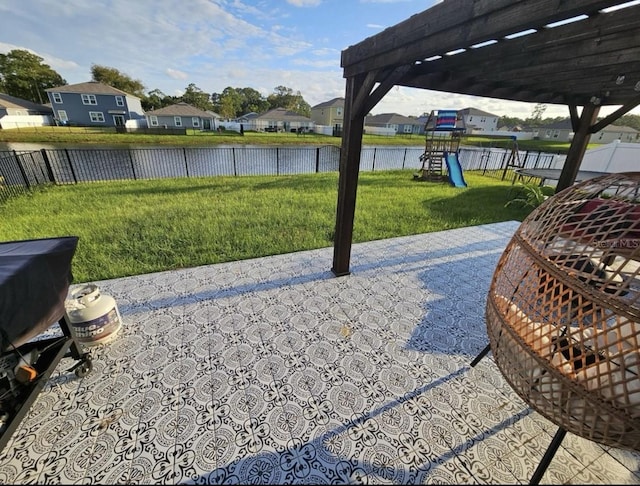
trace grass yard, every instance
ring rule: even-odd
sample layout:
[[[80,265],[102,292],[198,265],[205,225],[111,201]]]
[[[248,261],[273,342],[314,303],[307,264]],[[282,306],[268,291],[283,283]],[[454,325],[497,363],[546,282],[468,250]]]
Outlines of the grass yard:
[[[3,241],[73,235],[81,237],[73,264],[74,282],[85,282],[332,246],[337,198],[338,173],[323,173],[310,175],[166,179],[149,181],[105,182],[43,187],[29,194],[11,199],[1,206],[0,237]],[[504,206],[513,196],[511,184],[472,173],[464,173],[469,188],[458,189],[443,183],[412,181],[412,170],[360,173],[353,243],[508,220],[522,220],[531,210],[516,205]]]

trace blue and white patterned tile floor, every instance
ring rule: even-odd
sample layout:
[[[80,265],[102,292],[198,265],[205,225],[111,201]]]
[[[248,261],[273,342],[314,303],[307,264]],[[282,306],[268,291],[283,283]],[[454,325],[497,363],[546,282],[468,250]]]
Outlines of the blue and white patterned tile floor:
[[[18,484],[172,484],[181,483],[324,484],[364,483],[373,484],[527,484],[555,432],[555,426],[526,406],[504,381],[490,354],[473,369],[468,364],[487,343],[484,313],[486,293],[498,258],[518,225],[514,221],[353,245],[350,275],[337,278],[331,273],[332,248],[98,282],[103,293],[115,296],[124,323],[120,336],[110,344],[90,347],[95,369],[82,379],[66,371],[74,362],[65,357],[0,456],[0,482]],[[551,484],[640,484],[640,455],[602,446],[568,434],[541,482]]]

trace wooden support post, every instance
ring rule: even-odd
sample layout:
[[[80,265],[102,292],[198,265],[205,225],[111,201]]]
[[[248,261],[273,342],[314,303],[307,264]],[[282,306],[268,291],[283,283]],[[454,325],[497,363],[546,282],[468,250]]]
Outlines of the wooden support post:
[[[364,81],[363,76],[354,76],[346,80],[345,108],[339,171],[338,197],[334,243],[334,252],[332,272],[337,276],[342,276],[350,273],[349,267],[352,239],[356,197],[365,113],[354,110],[354,101],[363,88]]]
[[[586,151],[586,148],[591,136],[591,126],[595,123],[600,107],[590,104],[584,107],[581,115],[562,170],[556,189],[555,194],[571,186],[575,181],[581,162]]]

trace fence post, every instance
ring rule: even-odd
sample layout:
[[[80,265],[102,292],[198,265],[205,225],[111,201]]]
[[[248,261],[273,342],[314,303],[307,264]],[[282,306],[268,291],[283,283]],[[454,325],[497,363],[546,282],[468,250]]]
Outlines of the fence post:
[[[55,182],[55,176],[54,176],[52,168],[46,149],[41,149],[40,151],[42,155],[45,166],[50,183],[51,182]]]
[[[402,169],[405,169],[405,164],[407,153],[407,149],[405,146],[404,152],[402,164]]]
[[[372,172],[375,171],[375,161],[377,148],[375,146],[374,148],[372,164]]]
[[[507,166],[507,161],[505,160],[507,157],[508,148],[505,148],[505,151],[502,158],[501,165],[501,167],[504,163],[504,167],[502,176],[501,180],[503,180],[505,179],[508,167]]]
[[[235,176],[239,175],[237,173],[236,158],[235,151],[235,147],[232,147],[232,156],[233,162],[234,176]]]
[[[316,147],[316,157],[315,166],[316,168],[315,172],[318,173],[319,173],[320,152],[320,147]]]
[[[13,154],[21,174],[24,180],[26,188],[30,188],[30,184],[26,173],[20,159],[17,154],[16,150],[12,150]]]
[[[186,176],[189,177],[188,163],[187,160],[186,147],[183,147],[183,154],[185,165]]]
[[[129,147],[128,151],[131,167],[134,180],[137,180],[136,172],[135,171],[135,167],[132,155],[131,153],[132,149],[130,148]]]
[[[71,171],[74,183],[78,183],[74,168],[69,154],[68,149],[65,148],[64,151],[66,155],[67,160]]]
[[[280,148],[276,147],[276,175],[279,175],[279,149]]]
[[[542,152],[538,151],[535,162],[534,163],[534,168],[538,168],[538,164],[540,159],[541,153]]]

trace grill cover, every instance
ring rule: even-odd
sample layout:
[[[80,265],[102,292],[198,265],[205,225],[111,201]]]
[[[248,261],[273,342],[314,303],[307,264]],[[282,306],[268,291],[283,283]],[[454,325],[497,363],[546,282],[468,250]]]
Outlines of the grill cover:
[[[4,352],[14,347],[18,347],[60,320],[64,314],[64,303],[72,279],[71,262],[77,248],[78,236],[27,240],[0,243],[0,351]]]

